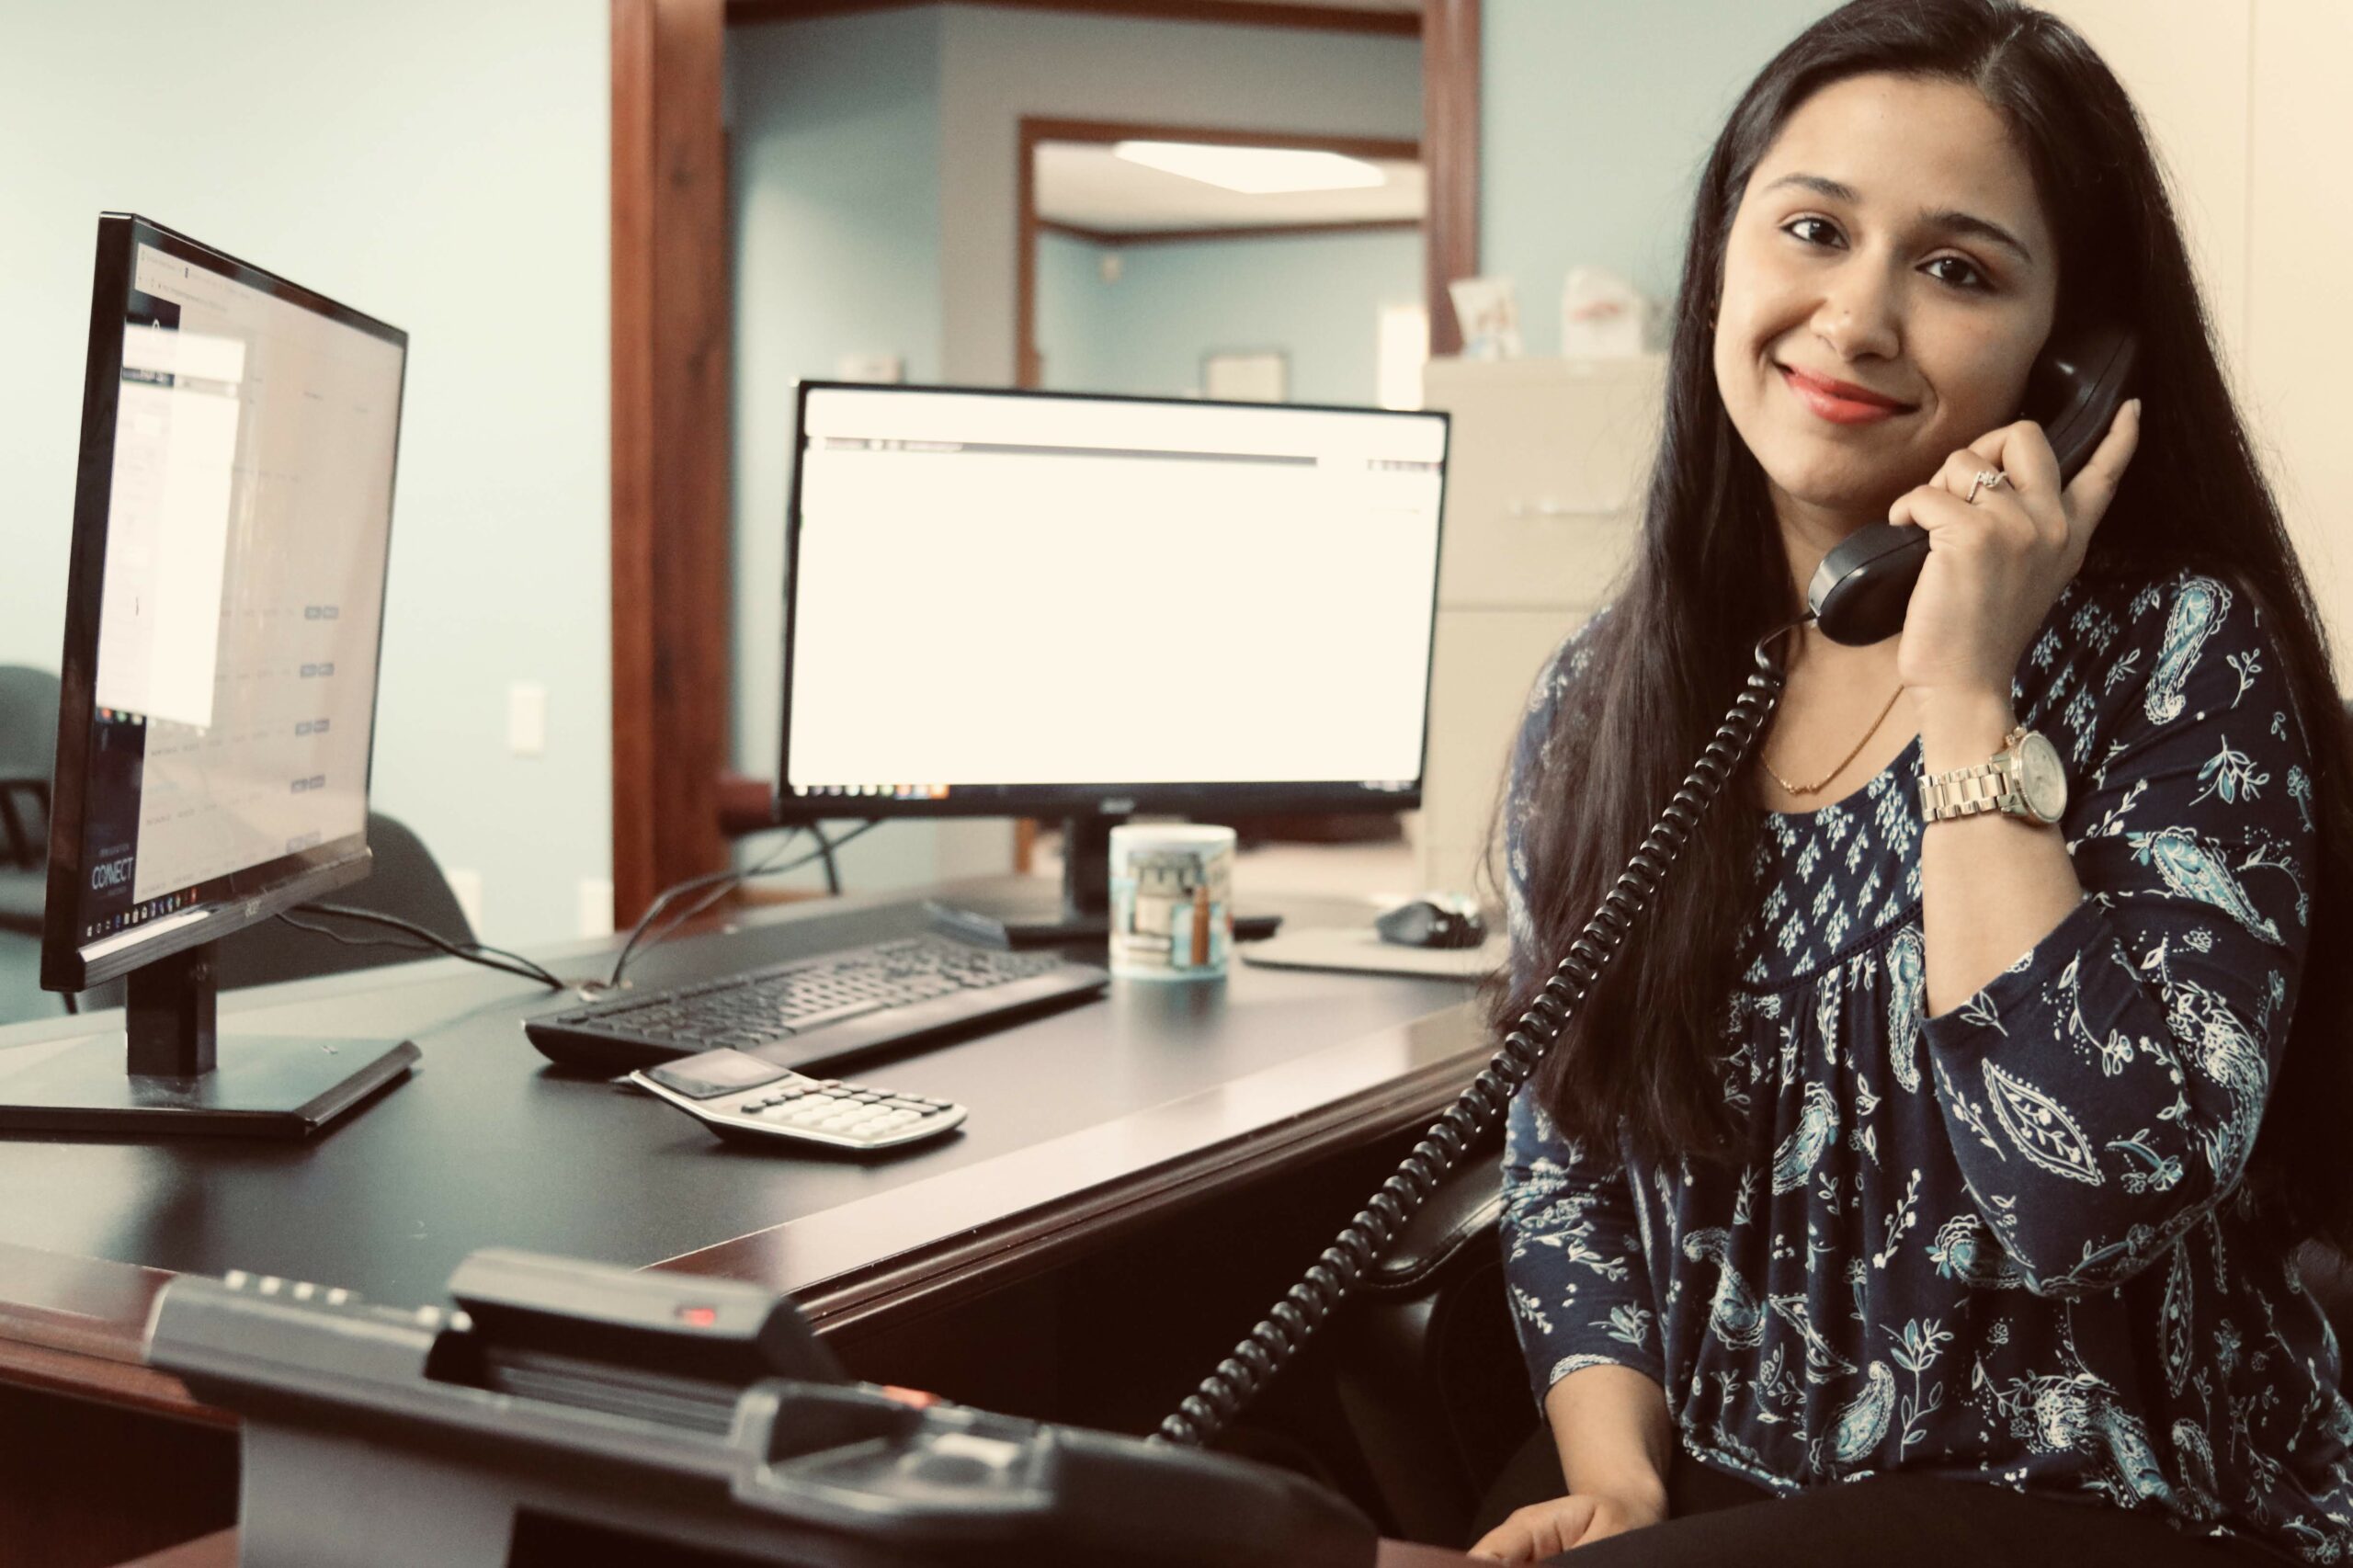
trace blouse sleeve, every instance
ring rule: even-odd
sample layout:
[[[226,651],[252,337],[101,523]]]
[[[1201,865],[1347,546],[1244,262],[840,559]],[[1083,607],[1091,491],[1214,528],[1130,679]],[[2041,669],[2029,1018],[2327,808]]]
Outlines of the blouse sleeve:
[[[2021,959],[1959,1006],[1924,1025],[1938,1099],[1972,1199],[2037,1294],[2072,1297],[2111,1287],[2145,1266],[2229,1195],[2242,1176],[2279,1062],[2302,972],[2316,854],[2309,756],[2279,653],[2252,606],[2214,579],[2188,575],[2133,600],[2131,628],[2095,681],[2115,695],[2080,747],[2064,827],[2086,900]]]
[[[1501,1242],[1511,1308],[1538,1403],[1559,1379],[1587,1366],[1608,1362],[1628,1366],[1662,1383],[1664,1369],[1633,1193],[1615,1150],[1588,1150],[1581,1142],[1563,1136],[1524,1085],[1510,1105],[1506,1124]],[[1573,638],[1540,680],[1514,750],[1506,812],[1506,902],[1514,972],[1524,976],[1545,957],[1536,952],[1528,905],[1523,832],[1528,801],[1525,793],[1565,684],[1581,665],[1580,639]]]

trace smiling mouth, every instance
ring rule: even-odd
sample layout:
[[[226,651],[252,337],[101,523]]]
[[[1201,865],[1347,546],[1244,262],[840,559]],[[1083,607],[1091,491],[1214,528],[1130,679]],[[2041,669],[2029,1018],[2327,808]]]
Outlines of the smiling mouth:
[[[1775,361],[1775,367],[1797,399],[1814,415],[1833,424],[1850,425],[1873,423],[1915,411],[1917,405],[1906,403],[1853,384],[1816,377]]]

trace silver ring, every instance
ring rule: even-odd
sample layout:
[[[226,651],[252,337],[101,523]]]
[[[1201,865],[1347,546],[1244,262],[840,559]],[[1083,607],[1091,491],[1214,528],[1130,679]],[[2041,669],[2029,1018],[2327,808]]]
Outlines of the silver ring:
[[[1974,504],[1981,490],[1988,491],[2001,488],[2006,482],[2006,474],[2000,470],[1985,470],[1975,474],[1965,500],[1969,504]]]

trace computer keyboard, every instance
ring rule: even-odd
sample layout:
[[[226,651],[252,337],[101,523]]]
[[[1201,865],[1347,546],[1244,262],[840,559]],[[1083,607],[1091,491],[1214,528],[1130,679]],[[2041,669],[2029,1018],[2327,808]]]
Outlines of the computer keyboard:
[[[725,1047],[751,1052],[777,1068],[802,1068],[845,1061],[985,1018],[1006,1017],[1099,993],[1109,982],[1107,971],[1049,955],[991,950],[926,935],[790,961],[719,980],[609,997],[574,1010],[526,1020],[526,1032],[539,1051],[559,1063],[617,1074]]]

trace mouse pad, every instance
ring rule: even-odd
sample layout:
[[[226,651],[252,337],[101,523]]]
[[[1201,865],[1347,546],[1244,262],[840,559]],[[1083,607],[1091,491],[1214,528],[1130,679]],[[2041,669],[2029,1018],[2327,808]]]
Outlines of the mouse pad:
[[[1474,982],[1504,965],[1508,956],[1508,937],[1500,932],[1492,934],[1480,948],[1449,949],[1413,948],[1383,941],[1370,926],[1292,928],[1287,925],[1278,935],[1263,941],[1235,945],[1242,960],[1255,965],[1447,977]]]

